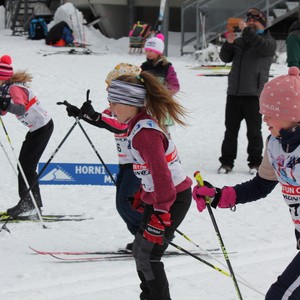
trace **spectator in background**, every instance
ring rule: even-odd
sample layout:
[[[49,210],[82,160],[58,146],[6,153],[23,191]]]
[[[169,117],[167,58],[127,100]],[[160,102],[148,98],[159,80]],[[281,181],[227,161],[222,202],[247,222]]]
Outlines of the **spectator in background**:
[[[159,81],[163,84],[171,91],[172,95],[174,95],[179,91],[180,87],[177,75],[173,66],[167,59],[163,54],[164,50],[164,38],[163,34],[157,34],[156,36],[151,38],[146,41],[144,48],[146,52],[146,60],[141,66],[141,71],[147,71],[151,73],[158,78]]]
[[[268,80],[270,67],[274,57],[276,48],[276,42],[269,32],[265,30],[267,23],[266,15],[258,9],[252,7],[247,14],[246,25],[242,32],[241,37],[236,38],[235,32],[230,32],[227,36],[226,41],[221,48],[220,55],[221,60],[226,63],[232,63],[232,67],[228,77],[228,83],[227,98],[225,116],[225,125],[226,129],[224,139],[222,144],[220,161],[221,165],[217,172],[226,174],[232,170],[237,154],[238,133],[240,128],[241,121],[245,119],[247,128],[248,148],[248,164],[251,174],[255,174],[261,162],[262,158],[263,143],[261,130],[262,118],[259,112],[259,95],[264,85]]]
[[[300,66],[300,20],[296,20],[296,21],[292,23],[291,27],[290,27],[288,36],[286,40],[287,56],[287,61],[288,67],[290,67],[295,66],[299,68]]]
[[[164,35],[160,33],[153,37],[149,38],[146,42],[144,47],[146,54],[146,60],[141,66],[141,71],[147,71],[154,75],[171,93],[174,96],[180,89],[180,85],[178,80],[177,75],[173,66],[167,59],[163,54],[164,50]],[[167,116],[165,124],[167,130],[169,133],[169,126],[175,125],[174,124],[171,119]]]

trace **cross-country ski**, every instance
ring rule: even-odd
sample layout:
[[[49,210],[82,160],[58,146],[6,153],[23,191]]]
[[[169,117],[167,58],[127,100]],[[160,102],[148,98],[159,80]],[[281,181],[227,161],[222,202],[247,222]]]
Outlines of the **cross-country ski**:
[[[38,254],[45,255],[125,255],[130,254],[125,250],[127,249],[121,249],[114,251],[41,251],[29,246],[29,248],[33,251]],[[204,251],[197,251],[191,250],[191,253],[197,255],[209,255],[205,253],[207,252],[213,255],[218,255],[222,253],[220,249],[216,248],[217,249],[207,249]],[[176,251],[167,250],[164,255],[171,256],[175,255],[174,256],[178,255],[178,256],[182,255],[186,255],[188,254],[182,252]],[[237,252],[231,252],[231,254],[235,254]]]
[[[40,251],[35,249],[31,247],[28,247],[36,253],[41,255],[50,256],[56,259],[68,262],[99,261],[125,260],[132,260],[133,258],[132,253],[129,253],[124,250],[112,251],[91,251],[93,252],[83,251]],[[201,257],[204,256],[208,257],[210,255],[215,256],[219,256],[224,254],[219,251],[214,251],[217,249],[210,249],[211,251],[207,251],[208,253],[203,252],[205,251],[191,251],[191,254]],[[188,254],[183,252],[167,250],[164,254],[164,258],[188,256]],[[227,254],[236,254],[235,252],[231,252]]]
[[[82,215],[58,215],[52,214],[54,215],[42,215],[43,221],[46,222],[56,222],[81,221],[91,220],[94,218],[92,217],[86,217]],[[0,215],[0,223],[12,223],[33,222],[39,222],[39,219],[35,216],[20,216],[12,217],[8,215],[4,214]]]
[[[105,52],[101,53],[102,52],[96,52],[88,48],[79,50],[74,48],[67,50],[45,51],[41,51],[37,53],[42,54],[42,56],[59,55],[104,55],[108,54]]]

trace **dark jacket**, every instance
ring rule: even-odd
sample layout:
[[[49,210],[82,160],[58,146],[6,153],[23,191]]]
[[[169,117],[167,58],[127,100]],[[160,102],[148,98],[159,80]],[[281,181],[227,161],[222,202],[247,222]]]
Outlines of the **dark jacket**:
[[[291,25],[289,32],[289,34],[286,40],[287,57],[287,61],[288,67],[290,67],[295,66],[299,68],[300,66],[300,21],[298,20]]]
[[[171,63],[167,61],[167,59],[163,56],[159,61],[155,63],[151,60],[147,59],[148,60],[141,65],[141,70],[143,71],[147,71],[154,75],[163,84],[165,84],[172,93],[172,94],[176,94],[179,91],[180,87],[177,75],[174,68]]]
[[[237,196],[236,201],[237,204],[242,204],[254,201],[260,199],[265,198],[274,188],[279,181],[272,178],[264,178],[260,176],[261,170],[261,166],[257,175],[253,179],[243,183],[235,185],[234,187]],[[277,138],[282,146],[282,150],[287,153],[291,153],[299,147],[300,143],[300,127],[299,125],[295,127],[287,130],[283,129],[280,130],[280,138]],[[300,249],[300,233],[295,227],[295,233],[297,241],[297,249]],[[298,207],[296,200],[291,206]],[[294,185],[299,187],[299,182],[295,182]],[[294,166],[300,162],[293,161]],[[265,152],[265,156],[267,156],[267,149]],[[299,157],[295,157],[296,160],[299,160]],[[274,172],[275,175],[275,169]],[[290,210],[291,213],[291,207]]]
[[[232,67],[228,77],[228,87],[227,94],[238,96],[259,96],[264,85],[269,80],[269,71],[275,54],[276,46],[276,41],[266,30],[261,34],[257,34],[253,28],[247,27],[243,31],[242,36],[236,39],[232,44],[225,42],[222,47],[220,53],[220,57],[223,62],[228,63],[232,62]]]

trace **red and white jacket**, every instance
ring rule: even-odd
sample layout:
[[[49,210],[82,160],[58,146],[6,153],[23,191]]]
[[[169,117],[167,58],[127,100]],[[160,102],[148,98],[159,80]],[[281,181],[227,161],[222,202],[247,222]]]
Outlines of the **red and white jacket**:
[[[130,120],[128,124],[129,128],[129,133],[128,140],[130,144],[131,150],[134,160],[134,164],[133,169],[136,176],[142,179],[142,185],[143,189],[141,197],[142,201],[153,206],[156,211],[168,212],[176,199],[177,194],[190,188],[192,184],[192,180],[187,176],[183,169],[174,144],[159,127],[156,121],[147,114],[146,111],[140,111],[135,117]]]

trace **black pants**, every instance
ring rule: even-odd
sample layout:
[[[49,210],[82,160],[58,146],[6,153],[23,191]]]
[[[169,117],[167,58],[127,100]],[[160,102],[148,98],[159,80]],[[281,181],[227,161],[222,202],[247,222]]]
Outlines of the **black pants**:
[[[247,130],[248,148],[247,146],[248,160],[247,158],[249,167],[259,166],[262,160],[263,141],[261,132],[262,118],[261,114],[259,112],[259,98],[256,96],[237,96],[227,95],[226,109],[225,114],[225,125],[226,129],[223,142],[222,144],[220,161],[222,165],[226,165],[230,167],[234,167],[234,161],[237,157],[238,141],[238,134],[242,120],[245,119]]]
[[[170,300],[169,285],[164,269],[164,265],[160,260],[168,246],[165,242],[163,245],[155,244],[150,242],[143,237],[143,231],[150,218],[153,211],[153,207],[149,205],[146,205],[141,224],[133,244],[133,255],[135,259],[138,275],[141,281],[140,287],[143,289],[139,299],[152,300]],[[170,210],[172,226],[166,227],[165,234],[165,238],[169,240],[173,239],[175,230],[182,222],[191,204],[191,189],[186,190],[177,194],[177,197]]]
[[[298,253],[292,261],[284,271],[278,278],[276,282],[271,286],[266,296],[265,300],[300,300],[300,253]]]
[[[19,156],[19,161],[21,165],[29,185],[33,189],[31,189],[38,206],[42,208],[42,203],[36,169],[37,169],[37,165],[44,151],[51,136],[53,131],[54,125],[51,119],[46,125],[33,132],[28,132],[22,145]],[[18,167],[19,172],[18,177],[19,195],[22,202],[27,202],[31,204],[32,202],[30,194],[26,191],[28,190],[22,175]],[[33,183],[35,185],[32,187]]]
[[[140,179],[135,176],[132,168],[132,164],[125,165],[121,165],[117,176],[116,187],[116,207],[119,214],[122,218],[126,224],[129,231],[134,235],[136,234],[142,219],[142,214],[136,210],[132,209],[128,199],[129,196],[133,196],[138,190],[140,187]]]

